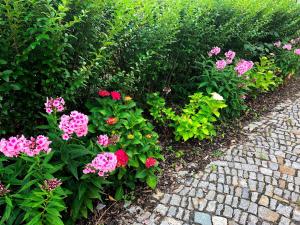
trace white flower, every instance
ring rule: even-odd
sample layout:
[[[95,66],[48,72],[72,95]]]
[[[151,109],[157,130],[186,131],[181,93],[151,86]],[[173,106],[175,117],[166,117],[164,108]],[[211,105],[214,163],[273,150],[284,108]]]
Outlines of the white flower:
[[[215,92],[211,93],[213,99],[221,101],[225,99],[222,97],[222,96]]]

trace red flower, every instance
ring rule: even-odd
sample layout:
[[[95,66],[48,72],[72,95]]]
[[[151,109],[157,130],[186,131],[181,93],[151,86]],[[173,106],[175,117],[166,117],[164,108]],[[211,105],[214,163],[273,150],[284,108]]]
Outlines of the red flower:
[[[111,117],[107,119],[106,122],[107,124],[112,125],[116,124],[118,121],[118,119],[114,117]]]
[[[98,95],[101,97],[105,97],[110,96],[110,92],[109,92],[106,90],[99,90]]]
[[[115,100],[120,100],[121,98],[121,94],[119,92],[113,91],[112,90],[111,95],[112,99]]]
[[[156,162],[156,159],[155,159],[151,157],[147,158],[147,159],[145,163],[145,166],[148,168],[155,166]]]
[[[120,149],[116,151],[115,154],[117,158],[117,167],[125,167],[127,165],[128,161],[129,158],[127,154],[123,149]]]

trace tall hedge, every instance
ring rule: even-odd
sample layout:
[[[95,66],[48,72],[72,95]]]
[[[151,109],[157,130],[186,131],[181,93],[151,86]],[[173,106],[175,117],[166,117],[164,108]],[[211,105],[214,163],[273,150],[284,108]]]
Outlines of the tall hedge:
[[[98,88],[118,89],[132,94],[158,90],[168,87],[172,88],[175,98],[187,95],[194,90],[192,78],[202,73],[201,59],[213,45],[217,45],[226,48],[230,48],[247,55],[251,49],[261,44],[270,43],[280,38],[292,36],[299,32],[300,22],[300,6],[291,0],[278,0],[275,5],[273,0],[205,0],[199,1],[187,0],[34,0],[0,0],[0,134],[18,133],[22,130],[28,133],[34,131],[35,124],[40,123],[39,115],[34,114],[48,96],[62,96],[76,104],[79,105]]]

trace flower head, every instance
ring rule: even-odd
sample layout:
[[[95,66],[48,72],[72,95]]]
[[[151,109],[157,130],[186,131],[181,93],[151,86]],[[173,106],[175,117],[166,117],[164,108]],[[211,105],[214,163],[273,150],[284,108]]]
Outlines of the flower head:
[[[52,98],[47,98],[46,103],[44,103],[46,112],[49,114],[50,114],[54,111],[56,111],[60,112],[64,110],[65,101],[64,100],[62,97],[59,97],[54,99],[51,97]]]
[[[98,95],[101,97],[105,97],[110,96],[110,92],[109,92],[106,90],[99,90]]]
[[[42,189],[46,190],[46,191],[50,192],[56,189],[57,187],[61,186],[62,183],[60,179],[54,178],[46,180],[45,179],[43,186],[42,184]]]
[[[97,175],[99,176],[103,176],[107,173],[114,171],[117,165],[117,157],[115,154],[107,152],[105,152],[97,155],[92,161],[92,162],[86,165],[83,171],[84,174],[95,173],[99,174]]]
[[[235,57],[236,53],[234,51],[230,50],[229,51],[225,53],[226,58],[226,62],[227,64],[231,64],[233,60]]]
[[[146,159],[145,166],[148,168],[155,166],[157,162],[156,159],[155,159],[151,157],[150,157]]]
[[[290,51],[292,49],[292,45],[290,44],[285,44],[282,48],[287,50]]]
[[[65,115],[61,116],[60,120],[59,129],[63,131],[63,136],[61,137],[65,140],[68,140],[71,136],[71,135],[75,133],[77,136],[78,137],[86,136],[88,132],[88,117],[85,115],[77,111],[72,111],[70,115]]]
[[[111,94],[112,99],[115,100],[120,100],[121,98],[121,94],[120,93],[116,91],[112,91]]]
[[[213,99],[220,101],[224,100],[224,98],[222,96],[215,92],[211,93]]]
[[[99,135],[97,141],[98,144],[102,146],[107,147],[109,144],[109,137],[106,135]]]
[[[119,143],[120,137],[120,136],[115,134],[113,135],[109,138],[109,144],[115,145],[118,141]]]
[[[112,125],[116,124],[118,121],[118,119],[114,117],[111,117],[107,119],[106,122],[107,124]]]
[[[235,68],[235,71],[237,71],[238,75],[242,76],[240,75],[242,75],[251,69],[252,69],[252,68],[254,65],[255,64],[251,61],[247,61],[242,59],[243,60],[240,60],[237,64]]]
[[[117,167],[125,167],[127,165],[129,158],[127,154],[123,149],[120,149],[116,151],[115,154],[117,158]]]
[[[210,58],[211,57],[214,55],[218,55],[221,51],[221,48],[217,47],[213,47],[208,54]]]
[[[125,101],[129,101],[133,99],[129,96],[125,96],[124,99]]]
[[[294,52],[296,55],[300,55],[300,49],[295,49]]]
[[[216,69],[219,70],[223,70],[225,68],[227,64],[225,60],[218,60],[216,63]]]

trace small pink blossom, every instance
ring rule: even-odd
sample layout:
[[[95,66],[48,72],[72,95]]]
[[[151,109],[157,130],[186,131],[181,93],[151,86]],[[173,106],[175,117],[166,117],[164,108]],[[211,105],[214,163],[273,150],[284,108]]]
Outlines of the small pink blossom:
[[[295,49],[294,52],[296,55],[300,55],[300,49]]]
[[[226,58],[226,62],[227,64],[231,64],[233,60],[235,57],[236,53],[234,51],[230,50],[229,51],[225,53]]]
[[[99,135],[97,141],[98,144],[102,146],[107,147],[109,144],[109,137],[106,135]]]
[[[54,190],[58,187],[62,185],[62,184],[61,180],[56,178],[52,178],[52,179],[45,180],[43,186],[42,184],[42,189],[43,189],[50,192]]]
[[[117,162],[117,158],[115,154],[107,152],[103,153],[101,153],[96,156],[92,161],[92,162],[86,165],[83,171],[84,174],[95,173],[96,173],[101,177],[105,175],[105,174],[113,171],[116,169],[118,161]]]
[[[210,58],[211,57],[214,55],[218,55],[221,51],[221,48],[217,47],[213,47],[208,54]]]
[[[51,97],[52,98],[47,98],[47,100],[45,104],[43,105],[45,105],[45,109],[48,114],[50,114],[54,111],[56,111],[60,112],[64,110],[65,101],[64,100],[62,97],[59,97],[54,99]]]
[[[287,50],[290,51],[292,49],[292,45],[290,44],[285,44],[282,48]]]
[[[226,66],[227,64],[225,60],[219,60],[216,62],[216,66],[217,70],[223,70]]]
[[[251,69],[252,69],[252,68],[254,65],[255,64],[251,61],[247,61],[242,59],[243,60],[240,60],[237,64],[235,68],[235,71],[237,71],[238,75],[242,76],[240,75],[242,75]]]
[[[61,116],[61,120],[59,125],[59,129],[63,131],[63,136],[62,136],[64,140],[68,140],[68,136],[69,137],[69,139],[74,132],[77,136],[78,137],[86,136],[88,132],[88,117],[85,115],[77,111],[72,111],[70,115],[63,115]]]

